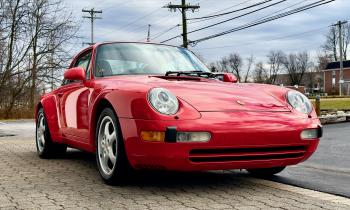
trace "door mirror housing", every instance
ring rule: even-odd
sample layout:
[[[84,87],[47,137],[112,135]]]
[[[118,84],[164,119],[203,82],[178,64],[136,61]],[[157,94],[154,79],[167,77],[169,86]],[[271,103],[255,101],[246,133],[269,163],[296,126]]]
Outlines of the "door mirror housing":
[[[237,83],[238,80],[237,80],[236,76],[231,73],[225,73],[223,76],[223,82],[226,82]]]
[[[86,81],[86,76],[85,69],[80,67],[73,67],[75,68],[68,69],[64,74],[64,78],[68,80],[82,80],[84,84]]]

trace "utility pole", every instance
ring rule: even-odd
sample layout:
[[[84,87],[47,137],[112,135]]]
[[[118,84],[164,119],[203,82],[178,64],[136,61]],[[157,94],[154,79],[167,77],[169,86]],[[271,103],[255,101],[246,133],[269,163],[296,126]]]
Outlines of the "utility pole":
[[[94,8],[90,9],[92,10],[84,10],[83,8],[82,12],[89,12],[90,14],[90,16],[83,16],[83,18],[90,18],[91,20],[91,43],[85,42],[83,42],[83,46],[85,44],[91,45],[95,44],[93,40],[93,23],[94,19],[103,19],[100,17],[96,17],[95,18],[94,13],[102,13],[102,11],[94,11]]]
[[[150,42],[150,31],[151,25],[149,24],[148,34],[147,41],[148,42]]]
[[[183,35],[182,33],[183,39],[183,46],[184,48],[188,48],[187,31],[186,14],[186,10],[190,9],[193,13],[196,9],[198,9],[201,7],[198,5],[194,5],[192,6],[188,4],[187,6],[185,0],[182,0],[182,4],[180,5],[174,5],[168,4],[170,5],[165,6],[165,8],[169,8],[171,12],[172,10],[176,11],[176,9],[178,9],[182,12],[183,30]]]
[[[340,55],[340,71],[339,88],[339,95],[341,96],[342,83],[344,83],[343,76],[343,60],[342,43],[342,36],[341,25],[347,23],[347,21],[343,21],[343,22],[340,21],[336,24],[331,25],[334,26],[339,26],[339,39]]]

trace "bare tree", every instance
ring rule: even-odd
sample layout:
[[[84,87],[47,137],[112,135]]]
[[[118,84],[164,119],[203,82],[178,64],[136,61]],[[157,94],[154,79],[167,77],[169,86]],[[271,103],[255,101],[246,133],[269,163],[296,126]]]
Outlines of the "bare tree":
[[[0,54],[0,65],[0,84],[0,111],[7,119],[10,115],[12,110],[15,106],[30,107],[31,113],[34,109],[37,97],[41,92],[41,88],[42,84],[47,83],[57,76],[52,72],[57,72],[61,70],[62,66],[66,66],[67,59],[71,57],[68,50],[68,41],[76,37],[74,36],[81,24],[73,21],[72,12],[65,7],[62,0],[5,0],[1,2],[0,14],[5,13],[5,20],[0,19],[1,38],[5,44],[0,44],[3,54]],[[27,101],[23,104],[19,106],[19,102],[24,100],[25,97]]]
[[[245,83],[248,82],[249,78],[250,72],[251,67],[254,61],[254,56],[252,55],[248,58],[247,59],[247,63],[248,61],[247,68],[247,69],[245,73],[244,80]]]
[[[282,66],[282,62],[285,56],[285,54],[280,50],[276,50],[278,51],[271,50],[267,56],[268,58],[268,65],[269,67],[266,73],[265,73],[267,77],[266,83],[269,84],[275,84],[276,79],[277,75],[280,71]]]
[[[347,60],[347,52],[348,46],[350,42],[350,25],[348,22],[342,25],[342,42],[343,50],[342,48],[343,54],[343,59],[346,60]]]
[[[330,54],[325,51],[318,51],[317,54],[317,63],[316,70],[319,72],[326,69],[327,66],[329,62],[332,62],[332,55]]]
[[[332,26],[329,30],[325,35],[326,40],[325,44],[320,47],[326,52],[331,54],[333,58],[332,60],[334,61],[338,61],[339,57],[339,47],[338,49],[339,41],[339,31],[338,26]],[[346,23],[342,25],[342,29],[341,31],[342,35],[343,57],[344,60],[347,60],[347,55],[348,47],[350,43],[350,23]]]
[[[291,53],[283,59],[283,64],[290,78],[292,85],[300,85],[303,77],[306,72],[313,66],[313,64],[310,60],[310,57],[307,51],[303,51],[305,52],[300,52],[296,54],[292,53]]]
[[[253,82],[258,83],[265,83],[267,79],[266,72],[266,71],[262,62],[258,62],[255,66],[255,68],[252,75],[253,81]]]
[[[232,73],[230,69],[228,60],[225,56],[219,61],[217,61],[217,64],[218,72],[228,73]]]
[[[337,53],[338,45],[338,37],[339,39],[338,31],[339,31],[337,27],[336,26],[332,26],[328,32],[324,35],[326,39],[326,40],[325,44],[321,46],[322,49],[328,52],[331,52],[334,59],[334,61],[338,61],[338,51]]]
[[[239,54],[235,53],[230,53],[227,58],[228,64],[232,70],[232,72],[237,78],[240,83],[241,81],[241,76],[243,64],[243,60],[241,56]]]
[[[218,68],[216,64],[214,63],[216,62],[211,62],[208,64],[208,68],[209,68],[211,72],[218,72]]]

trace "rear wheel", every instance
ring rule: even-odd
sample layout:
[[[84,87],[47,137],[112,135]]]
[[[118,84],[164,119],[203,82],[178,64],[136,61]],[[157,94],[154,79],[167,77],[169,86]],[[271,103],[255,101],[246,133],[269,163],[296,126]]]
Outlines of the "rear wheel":
[[[128,180],[129,182],[130,174],[134,171],[130,165],[126,155],[125,148],[119,124],[117,120],[117,117],[113,109],[109,108],[105,108],[101,113],[99,117],[96,129],[95,143],[96,151],[96,159],[99,171],[102,178],[106,183],[111,185],[120,184],[125,184]]]
[[[281,167],[266,168],[252,169],[246,169],[249,173],[255,176],[271,176],[275,174],[279,173],[285,169],[285,166]]]
[[[37,115],[36,130],[36,143],[38,155],[42,158],[53,158],[63,156],[66,152],[67,146],[63,144],[58,143],[54,143],[52,140],[44,111],[43,108],[40,108]]]

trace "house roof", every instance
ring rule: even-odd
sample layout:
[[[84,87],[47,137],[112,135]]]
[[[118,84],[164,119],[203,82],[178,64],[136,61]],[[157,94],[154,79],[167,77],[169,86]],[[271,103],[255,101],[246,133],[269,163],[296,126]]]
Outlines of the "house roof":
[[[328,63],[328,64],[325,70],[332,69],[339,69],[340,67],[340,62],[332,62]],[[350,60],[345,60],[347,61],[343,61],[343,68],[350,68]]]

